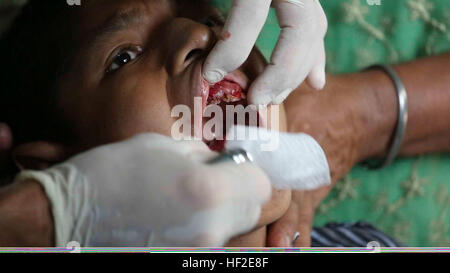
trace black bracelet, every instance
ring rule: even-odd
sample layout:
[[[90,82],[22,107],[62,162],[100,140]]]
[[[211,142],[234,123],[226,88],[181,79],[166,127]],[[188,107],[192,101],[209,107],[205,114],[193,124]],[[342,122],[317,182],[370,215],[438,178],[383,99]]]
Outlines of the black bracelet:
[[[387,156],[384,160],[380,161],[376,160],[371,160],[364,163],[364,165],[370,169],[380,169],[385,167],[392,163],[398,155],[403,139],[406,129],[408,118],[408,101],[407,92],[405,87],[401,79],[398,75],[394,69],[389,66],[385,65],[375,65],[368,68],[368,70],[375,69],[380,69],[387,73],[393,82],[395,86],[396,91],[398,98],[398,118],[396,127],[395,132],[391,141],[389,150]]]

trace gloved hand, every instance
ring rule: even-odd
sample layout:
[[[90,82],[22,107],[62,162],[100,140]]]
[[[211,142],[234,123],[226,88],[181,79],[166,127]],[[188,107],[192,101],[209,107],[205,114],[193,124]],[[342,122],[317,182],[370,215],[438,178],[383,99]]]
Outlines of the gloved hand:
[[[298,87],[308,76],[308,82],[314,89],[322,89],[325,84],[325,58],[324,39],[327,29],[327,21],[326,16],[318,0],[234,0],[232,9],[224,27],[221,38],[215,46],[204,64],[203,73],[204,78],[211,84],[221,81],[226,74],[235,70],[243,64],[248,57],[267,18],[271,3],[276,10],[281,32],[278,42],[275,48],[269,65],[261,75],[254,81],[249,90],[249,102],[256,105],[279,104],[283,102],[293,90]]]
[[[233,162],[206,166],[205,161],[215,156],[203,143],[192,141],[176,142],[170,138],[154,134],[145,134],[120,143],[100,147],[75,157],[60,165],[41,172],[26,171],[19,174],[19,179],[34,179],[42,184],[52,205],[55,226],[57,246],[64,246],[72,240],[84,246],[222,246],[233,236],[246,232],[253,228],[259,217],[262,204],[270,200],[271,190],[270,182],[263,172],[250,164],[237,165]]]

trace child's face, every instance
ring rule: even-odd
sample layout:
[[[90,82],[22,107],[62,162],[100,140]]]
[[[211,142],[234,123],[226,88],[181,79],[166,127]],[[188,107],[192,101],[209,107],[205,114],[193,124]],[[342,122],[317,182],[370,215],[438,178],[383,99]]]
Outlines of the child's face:
[[[66,118],[74,125],[79,142],[74,150],[79,151],[103,144],[126,139],[138,133],[153,132],[169,135],[176,118],[171,118],[172,106],[183,104],[193,107],[193,97],[201,96],[202,84],[201,69],[204,61],[216,40],[216,34],[220,33],[221,23],[217,18],[216,11],[202,1],[194,0],[105,0],[82,2],[78,32],[74,34],[80,37],[81,48],[76,55],[71,71],[63,78],[60,88],[61,92],[60,105]],[[248,61],[234,75],[245,84],[251,82],[264,66],[264,58],[255,50]],[[287,207],[290,195],[285,192],[275,192],[272,205],[264,209],[268,212],[262,218],[261,223],[266,224],[281,216]]]

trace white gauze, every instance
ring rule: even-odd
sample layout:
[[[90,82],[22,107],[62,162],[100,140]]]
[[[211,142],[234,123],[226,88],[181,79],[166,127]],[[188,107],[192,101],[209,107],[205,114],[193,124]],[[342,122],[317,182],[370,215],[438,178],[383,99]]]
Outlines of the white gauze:
[[[331,181],[328,163],[324,152],[321,147],[311,136],[304,134],[283,133],[276,131],[270,131],[264,128],[237,126],[233,126],[229,131],[227,135],[227,141],[225,145],[226,150],[239,149],[243,149],[251,154],[254,163],[264,170],[269,177],[274,188],[279,189],[308,190],[316,189],[323,186],[329,185]]]

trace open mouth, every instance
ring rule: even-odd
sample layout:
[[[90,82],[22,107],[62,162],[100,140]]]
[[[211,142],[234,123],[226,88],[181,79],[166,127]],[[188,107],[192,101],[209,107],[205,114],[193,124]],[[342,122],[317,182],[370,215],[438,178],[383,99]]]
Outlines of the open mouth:
[[[225,79],[211,86],[210,86],[208,99],[207,101],[207,105],[215,104],[220,105],[238,102],[242,101],[246,99],[246,94],[241,86],[237,83],[230,80]]]
[[[213,105],[217,105],[222,109],[223,117],[223,121],[222,128],[215,128],[216,131],[221,129],[222,133],[222,137],[211,140],[205,142],[212,151],[220,151],[224,150],[226,139],[226,135],[228,127],[226,119],[227,112],[226,107],[229,105],[236,106],[241,104],[244,108],[235,108],[235,112],[233,114],[233,124],[238,124],[239,122],[237,115],[241,114],[245,115],[245,125],[249,126],[249,115],[247,112],[243,113],[236,112],[243,109],[248,106],[247,97],[247,79],[241,76],[237,73],[232,73],[223,80],[213,85],[209,85],[209,92],[206,105],[208,106]],[[259,116],[257,113],[258,121],[256,122],[259,126]]]

